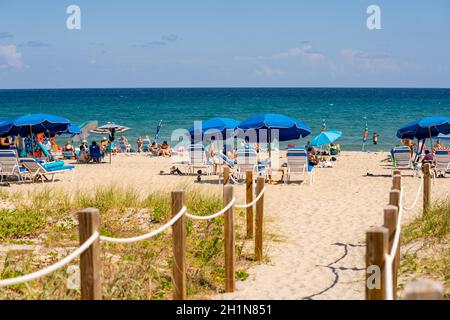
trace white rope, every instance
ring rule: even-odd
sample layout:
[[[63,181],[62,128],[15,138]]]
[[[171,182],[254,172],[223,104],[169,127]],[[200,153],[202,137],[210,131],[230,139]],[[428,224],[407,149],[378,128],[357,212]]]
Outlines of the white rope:
[[[83,253],[87,249],[91,246],[93,242],[97,240],[99,236],[99,232],[94,232],[90,238],[86,240],[83,244],[66,257],[58,262],[41,270],[31,273],[26,275],[4,280],[0,280],[0,287],[14,285],[22,283],[36,279],[47,275],[69,263]]]
[[[418,201],[423,184],[424,179],[422,174],[419,186],[415,199],[413,203],[410,207],[403,207],[404,210],[409,211],[413,209],[416,205]]]
[[[385,255],[385,280],[386,300],[393,300],[393,262],[395,258],[400,239],[401,229],[401,222],[403,213],[403,209],[402,205],[403,201],[403,190],[400,194],[400,199],[399,212],[396,227],[396,232],[394,236],[394,239],[392,247],[389,253]]]
[[[245,183],[245,180],[244,182],[240,182],[234,178],[232,174],[230,172],[229,176],[231,180],[232,180],[234,184],[241,185]]]
[[[226,212],[226,211],[232,207],[236,200],[237,199],[233,197],[231,201],[222,209],[218,212],[207,216],[202,216],[194,215],[187,213],[186,214],[187,217],[198,220],[206,220],[213,219],[221,215]]]
[[[117,243],[128,243],[135,242],[147,239],[152,237],[162,232],[175,223],[186,211],[186,207],[183,207],[174,217],[165,224],[157,229],[153,231],[143,235],[129,238],[111,238],[113,237],[99,236],[102,241]]]
[[[250,203],[241,205],[235,204],[235,207],[240,208],[247,208],[254,205],[262,196],[264,193],[266,189],[266,187],[263,187],[263,188],[258,196],[251,202]]]

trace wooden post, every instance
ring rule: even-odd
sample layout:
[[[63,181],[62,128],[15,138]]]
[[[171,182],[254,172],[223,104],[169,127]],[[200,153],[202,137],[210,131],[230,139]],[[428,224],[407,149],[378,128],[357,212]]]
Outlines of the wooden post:
[[[260,199],[257,201],[256,206],[255,229],[255,261],[261,261],[263,256],[263,228],[264,206],[264,195],[262,195]],[[257,180],[256,191],[256,197],[260,194],[264,187],[264,177],[259,176]]]
[[[399,190],[401,190],[401,175],[397,175],[397,174],[393,176],[393,180],[392,189]]]
[[[389,205],[393,205],[399,208],[400,202],[400,190],[398,190],[394,189],[390,191],[389,198]]]
[[[233,206],[231,206],[224,214],[224,235],[225,257],[225,292],[234,292],[235,288],[235,231],[234,227]],[[233,185],[225,185],[223,191],[224,206],[228,205],[232,201],[233,197]]]
[[[101,247],[99,238],[96,239],[86,251],[83,252],[80,256],[81,300],[102,300],[101,268],[101,252],[100,254]],[[94,208],[88,208],[78,212],[79,228],[79,239],[80,245],[89,239],[94,232],[99,232],[100,224],[100,217],[99,210]]]
[[[388,230],[383,227],[373,227],[366,232],[366,279],[365,284],[366,300],[385,300],[385,256],[388,252]]]
[[[425,163],[422,167],[423,177],[424,181],[422,182],[424,183],[423,188],[423,214],[427,213],[430,207],[431,199],[431,173],[430,171],[431,167],[429,163]]]
[[[393,175],[392,173],[393,176],[397,175],[401,175],[401,170],[395,169],[397,170],[393,170]]]
[[[228,184],[229,184],[230,176],[230,168],[228,166],[224,166],[223,169],[223,184],[224,186]]]
[[[173,240],[173,300],[186,300],[186,260],[185,256],[186,248],[186,236],[185,215],[184,215],[176,221],[172,226]],[[172,194],[172,217],[178,214],[184,205],[184,191],[174,191]]]
[[[247,171],[246,174],[246,202],[247,204],[252,202],[253,200],[253,171]],[[254,227],[253,220],[253,206],[251,206],[246,208],[247,233],[246,234],[247,238],[253,238],[253,231]]]
[[[397,227],[398,217],[398,207],[391,205],[389,205],[384,208],[384,223],[383,227],[388,228],[389,251],[390,253],[392,248]],[[396,300],[397,298],[397,277],[400,258],[400,242],[397,248],[395,257],[393,261],[393,268],[392,266],[393,273],[392,277],[393,283],[392,288],[393,286],[393,299]]]
[[[405,300],[443,300],[444,292],[443,284],[438,281],[433,280],[429,279],[420,279],[411,283],[410,283],[405,286]]]

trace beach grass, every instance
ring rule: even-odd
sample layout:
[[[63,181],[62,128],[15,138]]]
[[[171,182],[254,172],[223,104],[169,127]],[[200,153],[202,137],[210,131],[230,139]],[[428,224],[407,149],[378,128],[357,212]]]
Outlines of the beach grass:
[[[450,300],[450,249],[449,245],[450,241],[450,198],[436,203],[428,213],[420,216],[404,227],[402,235],[402,247],[407,249],[402,253],[401,266],[401,275],[405,280],[406,283],[417,277],[427,277],[432,278],[444,283],[445,293],[445,298]]]
[[[3,247],[12,246],[6,254],[0,253],[0,278],[4,279],[33,272],[59,260],[78,246],[78,224],[75,212],[87,207],[94,207],[100,209],[101,219],[101,234],[116,237],[126,237],[139,235],[151,231],[170,219],[171,207],[170,191],[162,190],[143,195],[136,189],[112,185],[88,191],[78,190],[70,194],[57,189],[42,187],[38,192],[12,193],[4,195],[4,199],[9,205],[9,209],[3,209],[0,214],[0,237]],[[172,291],[171,269],[172,271],[172,248],[171,229],[148,240],[127,244],[102,243],[102,263],[103,295],[105,299],[170,299]],[[224,278],[223,227],[223,216],[216,219],[205,221],[187,220],[187,264],[188,294],[189,298],[203,298],[223,291]],[[71,277],[65,267],[48,276],[27,283],[0,289],[0,299],[78,299],[80,295],[79,288],[70,288],[67,284]],[[251,254],[248,249],[251,245],[251,240],[245,240],[245,211],[236,210],[236,252],[237,256],[236,275],[238,279],[245,280],[248,276],[247,269],[253,262],[248,258]],[[223,206],[222,195],[213,193],[205,194],[194,188],[188,188],[185,201],[189,212],[197,215],[208,214],[219,211]],[[77,265],[78,259],[70,264]]]

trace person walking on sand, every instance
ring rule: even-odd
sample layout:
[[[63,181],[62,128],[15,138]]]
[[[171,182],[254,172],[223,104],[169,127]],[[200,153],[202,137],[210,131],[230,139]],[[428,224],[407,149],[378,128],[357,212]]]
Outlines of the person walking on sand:
[[[373,140],[373,144],[376,145],[378,144],[378,140],[379,134],[378,136],[377,132],[373,132],[373,138],[372,136]]]

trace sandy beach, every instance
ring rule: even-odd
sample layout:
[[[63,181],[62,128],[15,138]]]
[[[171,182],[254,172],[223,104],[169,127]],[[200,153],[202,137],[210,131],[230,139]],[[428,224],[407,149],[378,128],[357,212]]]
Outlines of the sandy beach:
[[[332,168],[317,168],[316,181],[312,186],[304,182],[304,177],[294,176],[292,184],[269,184],[265,196],[266,230],[279,240],[265,243],[265,254],[270,261],[251,267],[247,281],[238,281],[236,292],[211,297],[215,299],[364,299],[364,277],[365,231],[372,226],[380,226],[383,222],[383,206],[387,204],[391,180],[392,167],[390,163],[381,161],[387,158],[387,153],[342,152]],[[133,187],[145,193],[156,190],[170,191],[195,185],[205,192],[221,193],[222,185],[218,183],[217,176],[203,176],[202,182],[196,182],[196,176],[168,175],[171,164],[170,158],[152,157],[141,155],[120,154],[113,156],[112,163],[92,164],[76,164],[74,180],[71,184],[69,173],[52,186],[70,192],[93,189],[98,186],[114,184]],[[412,176],[412,171],[404,171],[404,205],[409,206],[415,198],[420,179]],[[450,194],[450,179],[437,179],[432,192],[433,200],[444,198]],[[22,185],[12,184],[10,188],[1,188],[5,191],[37,190],[43,186],[39,183]],[[240,204],[245,200],[245,185],[235,185],[235,194]],[[403,224],[410,221],[418,210],[405,212]],[[415,209],[421,209],[421,198]]]

